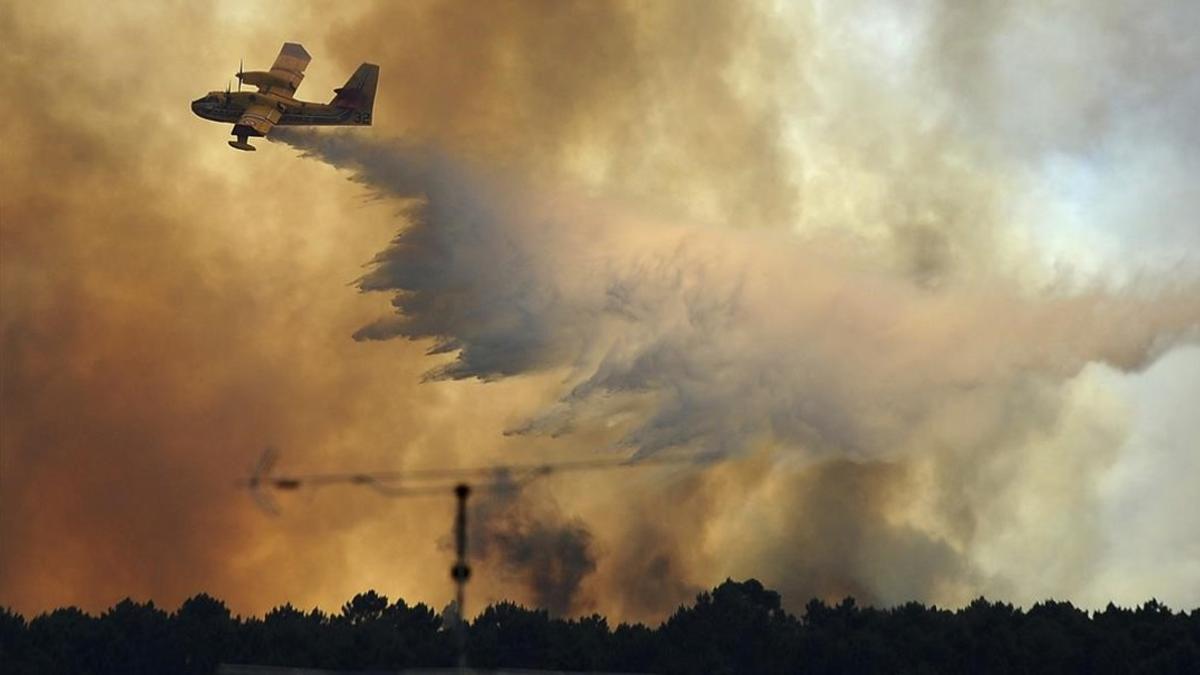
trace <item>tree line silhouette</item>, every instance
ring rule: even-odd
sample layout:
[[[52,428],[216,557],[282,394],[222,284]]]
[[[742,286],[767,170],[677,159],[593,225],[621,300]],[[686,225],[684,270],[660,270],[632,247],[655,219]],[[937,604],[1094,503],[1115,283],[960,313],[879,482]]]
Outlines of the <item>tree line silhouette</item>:
[[[503,602],[487,607],[469,626],[468,650],[471,666],[696,674],[755,673],[1065,673],[1200,673],[1200,610],[1176,613],[1153,599],[1133,610],[1113,606],[1090,614],[1066,602],[1044,601],[1026,610],[981,598],[955,611],[911,603],[888,609],[860,607],[851,598],[832,605],[813,599],[799,617],[783,610],[780,596],[755,580],[726,581],[653,629],[642,624],[610,626],[600,615],[571,619],[552,618],[547,612]],[[354,670],[397,670],[414,667],[450,666],[455,660],[453,632],[440,615],[424,604],[411,605],[368,591],[347,602],[339,613],[305,612],[286,604],[258,617],[234,617],[222,602],[202,593],[189,599],[171,614],[149,603],[124,600],[96,617],[69,606],[29,619],[0,607],[0,673],[77,674],[213,673],[220,662]]]

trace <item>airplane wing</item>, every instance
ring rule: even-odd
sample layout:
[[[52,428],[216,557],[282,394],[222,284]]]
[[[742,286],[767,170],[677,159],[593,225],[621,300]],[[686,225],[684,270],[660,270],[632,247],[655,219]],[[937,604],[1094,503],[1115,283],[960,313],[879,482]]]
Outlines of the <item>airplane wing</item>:
[[[270,70],[271,82],[259,91],[275,94],[291,99],[303,79],[305,70],[312,58],[301,44],[288,42],[283,45],[280,52]]]
[[[258,102],[249,106],[238,120],[235,127],[244,125],[250,127],[261,136],[265,136],[280,118],[282,114],[280,107],[270,103]]]

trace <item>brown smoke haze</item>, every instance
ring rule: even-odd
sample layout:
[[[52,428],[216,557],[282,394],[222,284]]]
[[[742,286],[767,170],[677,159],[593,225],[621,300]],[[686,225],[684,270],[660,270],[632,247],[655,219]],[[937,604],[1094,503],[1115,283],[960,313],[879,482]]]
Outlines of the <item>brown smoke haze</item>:
[[[283,500],[283,516],[271,519],[233,486],[268,443],[282,448],[285,470],[444,466],[583,457],[602,451],[718,453],[721,462],[558,477],[475,501],[473,605],[508,597],[567,614],[597,610],[614,618],[655,620],[726,576],[759,577],[796,608],[813,596],[957,604],[983,593],[1023,603],[1050,596],[1094,604],[1158,597],[1176,605],[1200,605],[1200,560],[1200,522],[1193,515],[1114,520],[1119,482],[1184,501],[1199,473],[1194,419],[1161,459],[1172,471],[1128,474],[1141,434],[1121,383],[1172,364],[1176,399],[1196,391],[1200,305],[1196,258],[1137,258],[1158,245],[1194,256],[1200,251],[1196,8],[1184,1],[1147,10],[1120,3],[830,4],[776,8],[747,3],[433,2],[359,4],[124,4],[109,8],[29,1],[0,9],[3,125],[0,160],[0,603],[30,614],[66,603],[99,610],[128,595],[169,606],[204,590],[254,614],[281,603],[335,607],[363,588],[444,606],[452,500],[387,500],[366,491],[300,493]],[[249,68],[268,64],[283,40],[301,41],[314,56],[299,97],[324,101],[361,60],[382,66],[375,128],[335,134],[280,130],[252,156],[229,151],[221,127],[191,116],[187,102],[224,84],[243,55]],[[1161,573],[1123,575],[1136,560],[1111,540],[1134,527],[1154,533]],[[1125,192],[1089,193],[1084,212],[1063,205],[1062,194],[1087,187],[1085,167],[1111,165]],[[1117,267],[1105,245],[1133,259]]]

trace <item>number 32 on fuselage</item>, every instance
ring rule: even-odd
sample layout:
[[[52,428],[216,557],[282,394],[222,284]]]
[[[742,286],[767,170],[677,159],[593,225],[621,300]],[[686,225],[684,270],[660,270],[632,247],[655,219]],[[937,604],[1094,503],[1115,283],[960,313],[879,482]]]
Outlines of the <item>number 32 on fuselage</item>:
[[[191,103],[195,115],[214,121],[233,123],[232,133],[238,140],[228,142],[232,147],[250,152],[256,149],[248,143],[248,138],[265,136],[277,125],[371,126],[373,106],[379,73],[378,65],[366,63],[360,65],[344,86],[335,90],[335,96],[328,104],[295,100],[294,95],[312,58],[299,43],[285,43],[270,70],[245,72],[240,69],[237,75],[239,82],[238,91],[214,91]],[[242,83],[258,87],[258,92],[241,92]]]

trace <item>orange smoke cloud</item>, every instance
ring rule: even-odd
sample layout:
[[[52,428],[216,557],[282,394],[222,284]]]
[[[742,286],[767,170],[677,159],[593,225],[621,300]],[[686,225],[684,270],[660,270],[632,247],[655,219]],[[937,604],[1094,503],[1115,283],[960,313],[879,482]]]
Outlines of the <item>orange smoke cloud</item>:
[[[129,594],[169,605],[202,590],[226,598],[237,612],[259,612],[279,602],[334,607],[364,587],[438,605],[450,597],[442,549],[452,504],[392,502],[353,492],[287,500],[284,518],[268,519],[231,486],[268,442],[283,447],[286,468],[476,464],[526,453],[558,456],[623,440],[640,449],[714,441],[739,459],[704,470],[654,469],[618,481],[564,477],[515,504],[506,563],[490,555],[472,585],[473,603],[506,597],[652,620],[726,575],[762,577],[795,604],[814,594],[956,602],[984,591],[1026,597],[1028,588],[1081,592],[1071,574],[1012,559],[1012,540],[1055,540],[1057,558],[1080,568],[1101,558],[1096,485],[1124,439],[1124,410],[1097,390],[1095,362],[1136,371],[1195,335],[1196,294],[1189,278],[1073,293],[1043,286],[1048,275],[1018,236],[1030,192],[1019,158],[1057,142],[1031,130],[1070,128],[1084,110],[1095,134],[1109,133],[1119,116],[1096,113],[1106,89],[1035,88],[1056,105],[1024,109],[1003,87],[1027,79],[991,55],[1037,54],[1038,41],[1008,37],[1025,4],[1000,11],[933,5],[906,53],[884,9],[775,10],[744,3],[433,2],[290,6],[279,13],[258,5],[84,7],[28,2],[0,9],[0,80],[6,91],[0,173],[0,602],[28,613],[67,603],[98,610]],[[237,58],[268,60],[282,39],[302,41],[315,57],[300,95],[320,101],[362,60],[383,66],[375,125],[359,141],[401,137],[499,180],[492,195],[453,181],[432,201],[427,186],[399,190],[386,176],[363,174],[370,188],[343,180],[345,172],[266,142],[253,157],[231,155],[220,128],[190,116],[186,102],[225,83]],[[553,596],[543,594],[523,545],[552,531],[572,533],[576,565]],[[1137,79],[1141,109],[1172,109],[1153,74],[1178,72],[1171,54],[1099,60],[1112,83]],[[431,208],[474,203],[483,220],[452,214],[484,246],[449,238],[433,256],[387,246],[446,233],[414,218],[413,198]],[[367,287],[399,294],[405,316],[388,315],[383,297],[349,287],[378,252]],[[1143,26],[1108,3],[1085,14]],[[1064,514],[1043,524],[1022,513]],[[1070,81],[1069,62],[1049,79]]]

